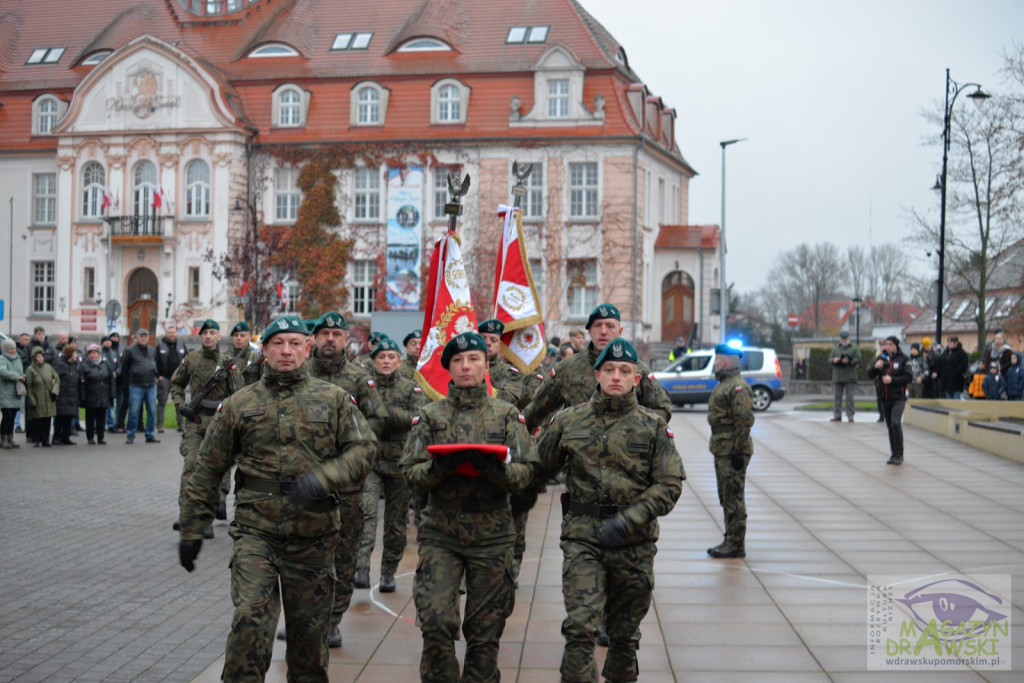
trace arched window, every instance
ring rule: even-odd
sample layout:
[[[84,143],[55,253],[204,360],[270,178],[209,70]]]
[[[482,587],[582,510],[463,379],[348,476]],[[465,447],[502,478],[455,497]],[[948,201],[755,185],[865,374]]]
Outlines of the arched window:
[[[51,97],[41,100],[38,105],[38,134],[49,134],[58,121],[59,105],[56,99]]]
[[[378,124],[380,120],[380,110],[379,106],[380,96],[377,90],[369,85],[360,89],[357,94],[358,106],[358,116],[357,120],[359,124]]]
[[[299,92],[293,89],[289,89],[282,91],[279,95],[279,126],[298,126],[301,122],[301,97]]]
[[[210,168],[204,161],[196,159],[190,162],[186,170],[186,215],[192,217],[204,217],[209,215],[210,193]]]
[[[272,43],[260,47],[252,51],[248,56],[253,58],[268,57],[272,57],[299,56],[299,53],[293,48],[287,45],[279,43]]]
[[[143,160],[136,165],[133,176],[133,207],[135,215],[140,216],[147,215],[150,211],[153,196],[156,190],[157,182],[157,173],[156,166],[148,160]]]
[[[81,213],[83,218],[98,218],[102,215],[105,178],[105,174],[102,165],[95,161],[91,161],[84,165],[82,178],[83,194],[83,201]]]
[[[455,122],[461,120],[461,93],[459,88],[454,85],[445,85],[440,88],[438,92],[438,122]]]

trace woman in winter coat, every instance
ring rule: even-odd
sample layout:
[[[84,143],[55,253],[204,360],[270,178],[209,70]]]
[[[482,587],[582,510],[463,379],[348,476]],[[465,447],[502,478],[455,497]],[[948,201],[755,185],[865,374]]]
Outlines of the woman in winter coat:
[[[72,432],[72,423],[79,413],[79,389],[80,381],[78,371],[78,362],[76,345],[72,343],[65,346],[58,357],[54,362],[53,369],[60,378],[60,389],[59,396],[56,402],[56,417],[54,426],[53,445],[73,445],[77,443],[70,439]]]
[[[27,393],[26,398],[26,417],[30,420],[29,429],[35,447],[50,447],[50,432],[51,420],[56,414],[56,400],[60,392],[60,378],[49,364],[45,362],[45,351],[40,346],[35,346],[30,353],[32,363],[26,372]]]
[[[101,346],[92,343],[87,350],[87,358],[79,365],[79,374],[81,381],[79,388],[80,403],[85,409],[86,436],[89,444],[105,444],[104,435],[107,409],[112,406],[116,391],[116,382],[114,370],[101,355]]]
[[[13,340],[7,339],[0,344],[0,412],[2,416],[0,423],[0,448],[6,449],[21,448],[18,444],[14,443],[14,431],[15,415],[21,407],[21,398],[17,393],[17,384],[24,386],[25,379],[21,357]]]

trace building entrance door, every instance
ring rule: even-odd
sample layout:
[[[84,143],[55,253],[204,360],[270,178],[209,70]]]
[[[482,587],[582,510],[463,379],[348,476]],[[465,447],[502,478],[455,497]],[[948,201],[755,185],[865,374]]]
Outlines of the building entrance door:
[[[155,274],[147,268],[139,268],[133,272],[129,278],[128,289],[128,302],[127,316],[129,323],[129,334],[133,334],[137,329],[144,328],[150,331],[149,345],[155,346],[158,338],[156,327],[158,320],[158,283]]]

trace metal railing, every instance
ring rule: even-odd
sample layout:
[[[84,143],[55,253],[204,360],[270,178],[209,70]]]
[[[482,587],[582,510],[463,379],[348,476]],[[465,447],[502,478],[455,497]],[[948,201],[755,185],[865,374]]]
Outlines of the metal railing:
[[[133,215],[135,216],[110,216],[105,219],[110,226],[112,237],[130,236],[132,237],[141,236],[162,237],[169,232],[166,226],[170,222],[174,220],[173,216]]]

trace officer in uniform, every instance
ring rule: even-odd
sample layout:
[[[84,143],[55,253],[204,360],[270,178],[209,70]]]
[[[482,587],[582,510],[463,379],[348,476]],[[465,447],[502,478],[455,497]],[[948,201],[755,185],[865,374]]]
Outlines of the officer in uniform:
[[[383,490],[385,504],[380,592],[393,592],[396,588],[395,573],[406,548],[406,531],[411,493],[399,466],[405,442],[411,427],[412,419],[429,400],[417,383],[397,373],[402,360],[399,344],[385,336],[370,354],[373,364],[372,376],[388,413],[372,469],[367,479],[362,496],[363,526],[359,545],[355,584],[355,588],[369,588],[370,560],[375,542],[380,495]]]
[[[245,321],[240,321],[232,328],[231,337],[234,349],[233,353],[237,355],[237,364],[243,380],[246,385],[259,381],[261,369],[261,351],[258,345],[253,342],[250,325]],[[240,352],[248,346],[249,352],[245,354]]]
[[[706,551],[713,558],[745,558],[746,509],[744,495],[745,473],[753,452],[753,443],[749,433],[755,421],[752,403],[753,395],[748,383],[741,377],[739,366],[742,351],[724,344],[715,346],[714,374],[719,383],[713,390],[708,402],[708,419],[711,429],[709,448],[714,457],[719,500],[723,508],[726,531],[723,542]]]
[[[460,584],[465,577],[466,600],[462,630],[467,644],[461,681],[498,681],[497,659],[500,636],[514,605],[513,579],[510,570],[514,529],[507,495],[529,486],[537,460],[535,449],[522,416],[513,405],[488,395],[485,379],[487,371],[486,344],[478,333],[470,331],[454,336],[443,348],[441,362],[452,378],[446,398],[425,405],[414,421],[400,464],[414,492],[429,494],[418,532],[419,560],[414,583],[414,599],[423,639],[420,672],[421,681],[456,681],[461,679],[454,644],[459,628]],[[449,455],[432,457],[427,447],[445,444],[465,445]],[[481,450],[476,445],[502,448],[505,454],[502,459]]]
[[[353,396],[359,409],[376,437],[380,437],[388,415],[373,380],[361,366],[348,360],[347,353],[348,340],[347,321],[339,312],[327,312],[319,318],[313,328],[313,351],[309,363],[310,376],[337,385]],[[336,552],[336,574],[338,581],[331,621],[329,644],[332,648],[342,647],[340,623],[350,604],[353,591],[363,519],[363,513],[360,506],[364,481],[353,481],[343,489],[331,491],[339,501],[341,517],[345,521],[340,530],[341,535]]]
[[[611,303],[604,303],[595,308],[589,317],[586,327],[592,338],[584,352],[575,354],[558,363],[539,387],[533,399],[524,412],[531,431],[543,423],[549,415],[560,409],[589,401],[597,387],[593,368],[598,356],[612,339],[620,336],[622,331],[620,311]],[[654,410],[668,422],[671,417],[671,402],[667,394],[646,364],[638,360],[638,370],[643,377],[637,389],[637,399],[640,404]]]
[[[504,332],[504,325],[499,319],[489,319],[478,324],[478,331],[487,344],[487,354],[491,384],[497,393],[496,396],[522,409],[526,406],[524,381],[522,373],[510,363],[500,354],[501,342],[501,336]]]
[[[217,370],[231,360],[231,356],[220,352],[218,346],[221,336],[219,324],[208,318],[199,329],[202,348],[189,353],[174,372],[171,379],[171,396],[178,415],[182,415],[182,409],[186,406],[185,393],[190,387],[192,396],[199,392],[208,382]],[[216,384],[197,405],[195,411],[200,422],[184,418],[184,429],[179,448],[184,460],[179,490],[179,507],[183,504],[186,486],[195,466],[203,439],[221,402],[243,385],[237,369],[222,375]],[[219,501],[215,517],[220,520],[226,520],[226,498],[230,490],[230,475],[225,474],[221,483]],[[204,538],[214,538],[212,522],[204,530]],[[174,523],[174,529],[178,530],[178,522]]]
[[[406,351],[406,355],[399,368],[401,375],[413,380],[418,363],[420,353],[422,338],[422,331],[418,329],[407,334],[403,339],[403,345]]]
[[[640,636],[639,625],[650,605],[654,583],[653,563],[659,531],[657,517],[670,513],[681,493],[685,472],[670,429],[660,415],[638,404],[636,390],[641,380],[636,351],[627,340],[618,337],[607,344],[593,366],[598,389],[588,402],[558,412],[546,429],[537,449],[541,465],[534,487],[543,484],[548,477],[563,469],[567,471],[561,532],[563,594],[567,615],[561,628],[566,641],[561,667],[562,681],[587,682],[599,680],[593,649],[601,624],[601,611],[610,641],[602,675],[607,681],[636,681],[638,677],[637,650]]]
[[[346,391],[310,377],[305,364],[310,345],[306,329],[297,316],[283,316],[268,326],[264,334],[267,366],[259,383],[245,387],[224,402],[205,438],[180,511],[181,527],[179,558],[183,567],[191,573],[202,544],[202,529],[214,517],[218,481],[237,464],[236,510],[230,533],[235,543],[231,563],[231,592],[235,611],[225,653],[223,680],[263,680],[271,662],[273,634],[283,604],[288,636],[286,659],[289,681],[327,681],[328,635],[334,592],[334,553],[341,523],[340,510],[330,491],[349,488],[366,477],[376,440]]]

